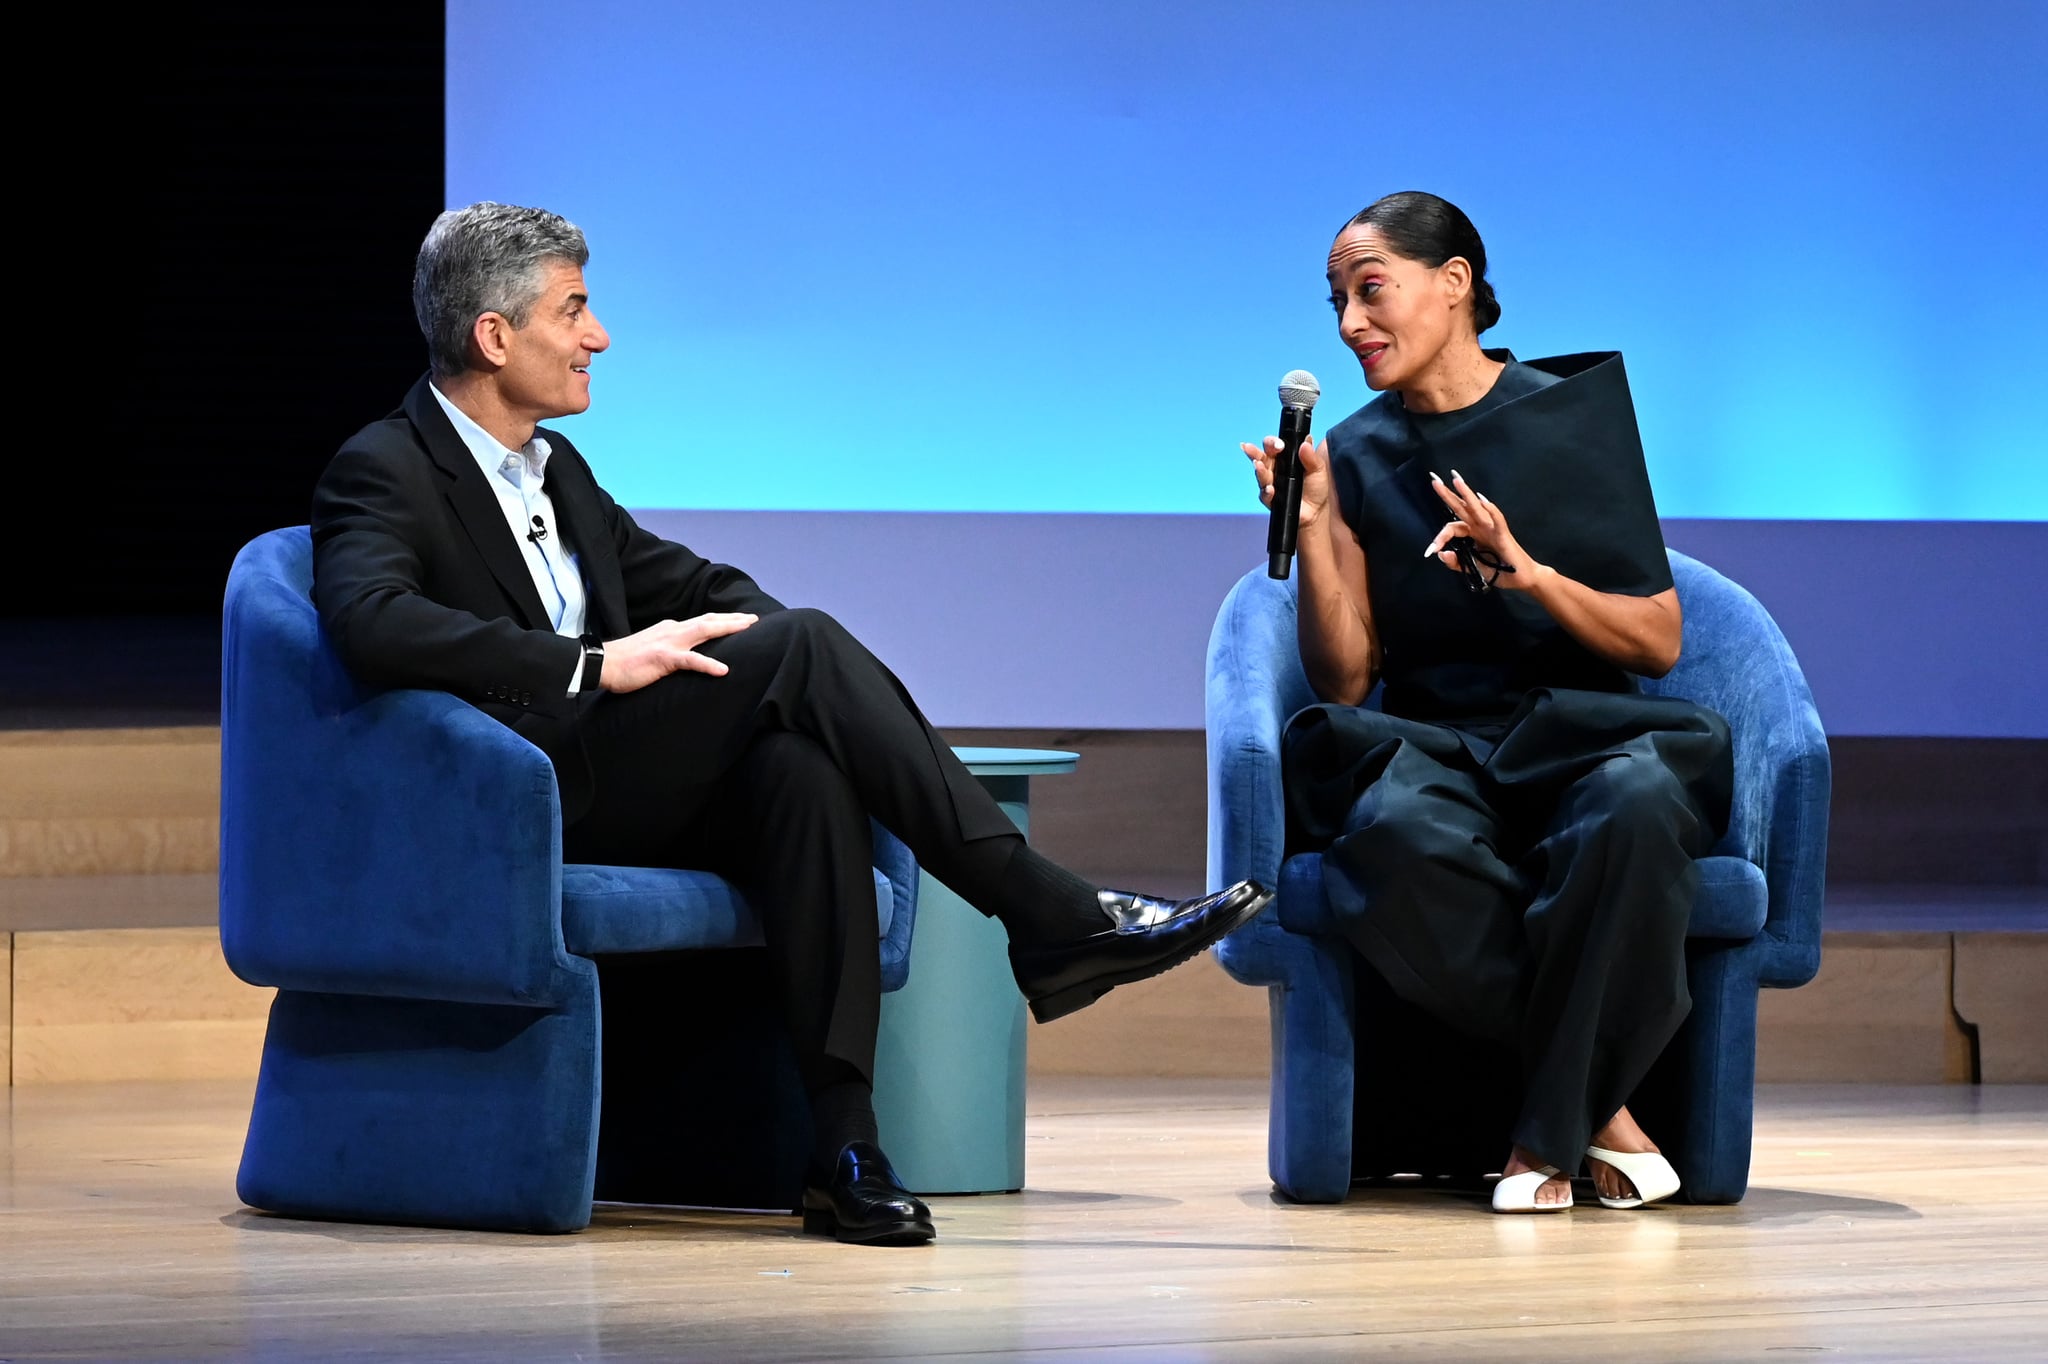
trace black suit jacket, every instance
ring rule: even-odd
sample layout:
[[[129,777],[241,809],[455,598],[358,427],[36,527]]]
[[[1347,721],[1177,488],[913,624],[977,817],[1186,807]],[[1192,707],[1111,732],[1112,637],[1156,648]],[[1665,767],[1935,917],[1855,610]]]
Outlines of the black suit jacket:
[[[374,686],[438,688],[463,697],[517,730],[547,754],[556,768],[565,822],[573,822],[590,804],[593,778],[577,732],[577,719],[598,695],[592,678],[575,701],[564,695],[581,652],[576,640],[555,634],[516,539],[484,474],[422,377],[395,412],[350,437],[323,472],[313,498],[314,598],[328,635],[353,675]],[[783,608],[743,573],[645,531],[598,485],[578,450],[556,430],[541,429],[551,448],[544,482],[567,546],[578,555],[586,590],[586,629],[613,640],[664,619],[686,619],[707,612],[773,612]]]

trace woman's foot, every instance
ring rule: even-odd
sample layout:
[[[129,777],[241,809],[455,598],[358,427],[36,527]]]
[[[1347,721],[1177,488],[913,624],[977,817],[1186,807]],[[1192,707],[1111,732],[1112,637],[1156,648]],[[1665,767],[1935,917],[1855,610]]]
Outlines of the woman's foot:
[[[1590,1145],[1619,1153],[1657,1153],[1660,1149],[1647,1135],[1624,1106],[1594,1135]],[[1621,1170],[1589,1154],[1587,1162],[1599,1195],[1609,1199],[1636,1199],[1639,1195],[1635,1186]]]
[[[1538,1208],[1569,1207],[1572,1201],[1569,1173],[1559,1171],[1536,1188],[1532,1199]],[[1515,1146],[1502,1172],[1503,1179],[1547,1168],[1540,1159],[1520,1146]]]

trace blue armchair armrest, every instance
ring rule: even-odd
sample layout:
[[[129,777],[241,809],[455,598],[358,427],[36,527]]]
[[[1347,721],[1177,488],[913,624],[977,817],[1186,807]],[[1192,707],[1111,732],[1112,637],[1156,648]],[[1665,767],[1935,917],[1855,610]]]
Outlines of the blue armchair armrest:
[[[258,537],[239,554],[229,576],[223,663],[222,801],[220,859],[223,948],[231,969],[250,983],[306,991],[537,1006],[560,1003],[571,979],[592,969],[564,950],[560,919],[560,816],[552,767],[538,749],[496,721],[452,695],[418,690],[377,691],[359,686],[319,640],[317,615],[293,583],[310,568],[310,538],[301,530]]]
[[[1245,877],[1278,887],[1284,850],[1285,818],[1280,742],[1288,718],[1316,699],[1299,662],[1295,636],[1297,591],[1294,579],[1275,581],[1257,569],[1243,577],[1228,594],[1212,629],[1205,677],[1209,789],[1208,882],[1212,890]],[[1219,960],[1233,975],[1247,983],[1279,984],[1283,939],[1276,904],[1218,946]]]
[[[553,1008],[567,1001],[594,968],[564,944],[560,810],[555,777],[547,758],[524,738],[460,699],[437,691],[371,689],[354,682],[324,641],[309,598],[310,538],[302,526],[256,538],[239,555],[229,577],[223,664],[222,806],[220,842],[221,936],[229,966],[252,984],[321,993]],[[880,950],[884,987],[897,989],[907,976],[918,873],[909,849],[875,824],[873,861],[889,880],[894,909]]]
[[[1643,682],[1645,692],[1684,697],[1719,712],[1729,723],[1734,742],[1735,796],[1728,831],[1713,853],[1742,858],[1764,869],[1768,916],[1757,940],[1759,984],[1792,988],[1809,981],[1818,970],[1832,764],[1810,689],[1786,640],[1764,607],[1741,586],[1675,550],[1669,556],[1684,610],[1684,643],[1679,664],[1664,678]]]

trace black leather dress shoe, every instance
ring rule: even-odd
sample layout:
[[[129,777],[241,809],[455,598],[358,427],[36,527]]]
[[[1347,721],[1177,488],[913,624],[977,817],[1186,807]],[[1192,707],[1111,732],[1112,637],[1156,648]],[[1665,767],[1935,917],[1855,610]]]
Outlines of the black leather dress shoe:
[[[1013,974],[1036,1019],[1043,1024],[1087,1006],[1114,987],[1150,977],[1187,960],[1254,917],[1273,898],[1273,891],[1254,882],[1243,881],[1211,895],[1174,902],[1123,892],[1101,891],[1097,895],[1110,926],[1103,931],[1068,943],[1009,948]]]
[[[918,1245],[934,1240],[935,1231],[927,1205],[904,1188],[881,1149],[866,1141],[853,1141],[841,1149],[829,1181],[823,1186],[811,1185],[804,1189],[802,1201],[803,1230],[808,1233],[830,1235],[843,1242],[882,1245]]]

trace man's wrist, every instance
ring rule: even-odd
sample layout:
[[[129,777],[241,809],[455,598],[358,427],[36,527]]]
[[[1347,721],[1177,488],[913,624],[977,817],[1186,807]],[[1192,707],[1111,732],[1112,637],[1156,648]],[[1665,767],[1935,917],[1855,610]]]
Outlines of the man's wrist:
[[[581,691],[594,691],[602,689],[602,678],[605,653],[604,641],[596,633],[586,633],[579,637],[578,642],[583,652],[583,662],[580,686]]]

